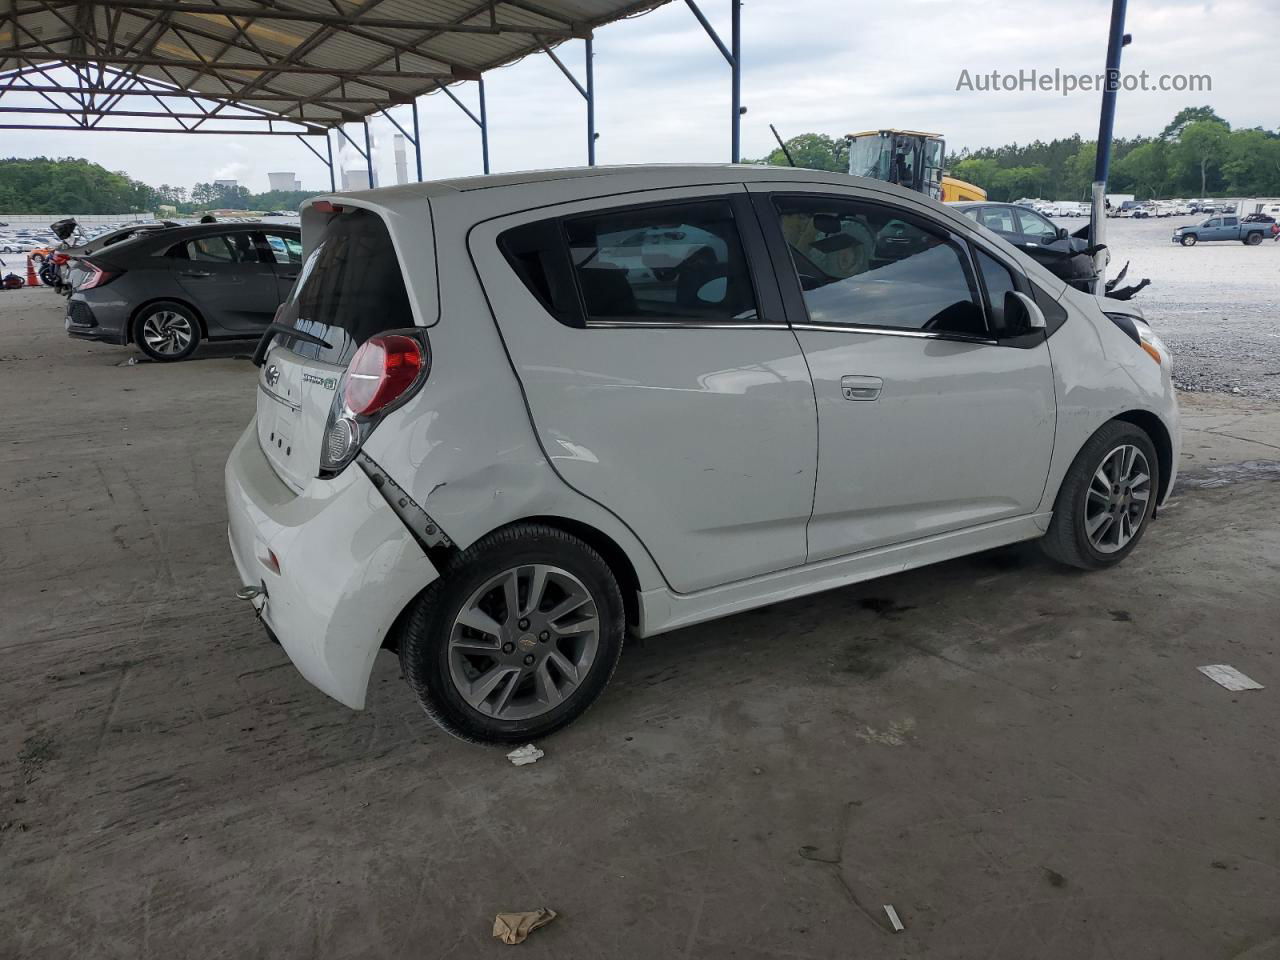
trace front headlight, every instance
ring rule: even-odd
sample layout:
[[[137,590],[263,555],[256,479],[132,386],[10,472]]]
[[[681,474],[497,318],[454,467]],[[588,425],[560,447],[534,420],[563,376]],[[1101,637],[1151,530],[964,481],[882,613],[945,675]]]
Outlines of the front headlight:
[[[1145,321],[1127,314],[1107,313],[1106,316],[1149,356],[1158,364],[1163,365],[1166,358],[1170,356],[1166,347]]]
[[[1139,335],[1139,346],[1159,364],[1163,365],[1164,361],[1169,355],[1168,350],[1158,336],[1145,323],[1135,320],[1135,326]]]

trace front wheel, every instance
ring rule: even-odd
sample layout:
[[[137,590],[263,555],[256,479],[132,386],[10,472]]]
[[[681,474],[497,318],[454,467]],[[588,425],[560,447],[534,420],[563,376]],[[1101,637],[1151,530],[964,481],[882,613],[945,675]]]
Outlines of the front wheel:
[[[1181,236],[1181,245],[1190,247],[1195,245],[1197,241],[1197,237],[1194,235],[1189,234]]]
[[[543,737],[575,720],[598,698],[612,674],[622,650],[625,626],[623,599],[616,580],[604,559],[588,544],[560,530],[539,524],[520,524],[493,533],[467,549],[416,603],[409,616],[399,644],[402,669],[425,712],[442,728],[461,739],[479,742],[518,743]]]
[[[1158,459],[1150,437],[1135,425],[1122,421],[1113,421],[1103,426],[1084,446],[1068,470],[1058,494],[1049,530],[1040,542],[1047,556],[1068,565],[1095,571],[1119,563],[1134,548],[1144,532],[1155,505],[1159,488]]]
[[[162,362],[185,360],[194,353],[199,343],[200,329],[198,320],[190,309],[179,303],[164,301],[147,306],[135,319],[133,340],[150,359]]]

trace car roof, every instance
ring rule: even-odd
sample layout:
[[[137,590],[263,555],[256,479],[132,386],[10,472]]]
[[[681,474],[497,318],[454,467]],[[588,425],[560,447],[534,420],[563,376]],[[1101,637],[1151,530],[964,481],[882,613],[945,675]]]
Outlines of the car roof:
[[[597,179],[609,182],[608,190],[626,191],[644,189],[673,188],[725,182],[786,181],[811,181],[846,184],[864,182],[874,184],[877,189],[904,190],[904,195],[915,197],[920,195],[883,181],[867,181],[841,172],[758,164],[648,164],[544,169],[493,175],[427,181],[351,193],[340,191],[312,198],[311,202],[322,199],[336,200],[345,196],[362,196],[381,206],[392,206],[396,200],[411,200],[478,191],[485,191],[558,181]]]

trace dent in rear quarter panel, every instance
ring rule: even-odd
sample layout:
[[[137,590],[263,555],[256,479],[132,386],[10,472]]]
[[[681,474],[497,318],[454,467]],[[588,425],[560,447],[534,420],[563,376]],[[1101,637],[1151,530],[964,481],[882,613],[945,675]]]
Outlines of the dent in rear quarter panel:
[[[440,279],[439,322],[428,329],[433,362],[428,380],[418,395],[386,419],[365,444],[365,451],[395,479],[462,550],[497,528],[528,517],[560,517],[589,525],[609,537],[624,550],[634,567],[642,590],[666,585],[640,540],[609,511],[566,486],[552,470],[534,434],[522,394],[466,248],[466,232],[471,223],[468,207],[452,197],[433,204],[437,235],[435,246]]]
[[[1178,414],[1169,364],[1157,364],[1105,316],[1092,297],[1067,288],[1059,302],[1069,311],[1069,318],[1048,341],[1053,370],[1057,405],[1057,425],[1051,465],[1040,512],[1052,510],[1062,479],[1082,446],[1105,423],[1126,411],[1143,410],[1157,416],[1168,430],[1173,443],[1173,463],[1175,471],[1180,445]]]

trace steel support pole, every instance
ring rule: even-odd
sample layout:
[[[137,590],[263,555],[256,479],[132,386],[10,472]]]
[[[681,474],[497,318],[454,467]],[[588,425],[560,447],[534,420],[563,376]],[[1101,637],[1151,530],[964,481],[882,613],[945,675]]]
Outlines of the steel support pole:
[[[731,36],[732,104],[732,122],[731,147],[732,163],[737,164],[740,160],[741,91],[741,0],[731,0],[732,13]]]
[[[331,191],[336,192],[336,180],[333,155],[331,133],[327,130],[325,135]]]
[[[490,174],[489,148],[484,80],[482,76],[478,81],[480,118],[479,123],[481,135],[483,170],[484,175]]]
[[[595,123],[594,81],[593,58],[593,39],[589,35],[585,40],[586,93],[587,127],[587,135],[588,143],[587,148],[588,166],[594,166],[596,162],[595,144],[596,140]]]
[[[1124,32],[1127,0],[1112,0],[1112,8],[1106,62],[1106,78],[1101,102],[1100,119],[1092,194],[1092,214],[1090,234],[1090,245],[1104,244],[1106,231],[1105,194],[1111,155],[1117,93],[1120,83],[1120,66],[1122,50],[1128,39]],[[1097,279],[1094,292],[1104,289],[1105,277],[1106,251],[1102,251],[1095,256]]]
[[[420,126],[417,97],[412,101],[413,138],[415,149],[416,171],[418,182],[422,182],[423,177],[420,130]]]
[[[367,163],[368,177],[368,185],[371,189],[377,186],[376,182],[374,170],[370,131],[367,118],[362,123],[364,129],[365,153]]]

